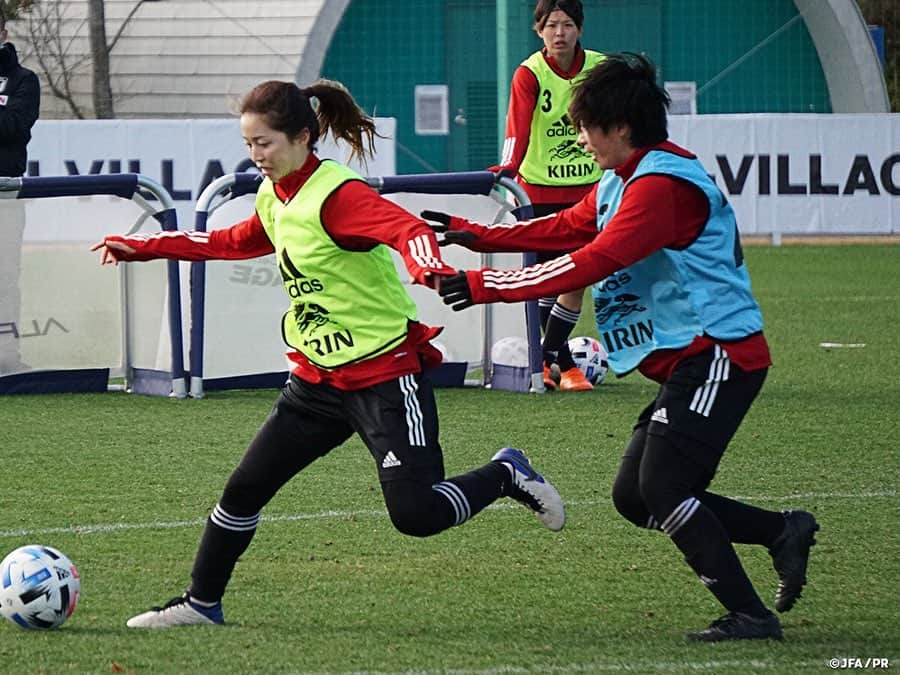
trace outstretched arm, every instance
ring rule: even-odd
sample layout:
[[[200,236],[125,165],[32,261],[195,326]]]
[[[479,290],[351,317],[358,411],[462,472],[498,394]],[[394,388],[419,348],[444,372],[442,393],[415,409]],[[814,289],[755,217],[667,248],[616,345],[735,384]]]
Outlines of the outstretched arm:
[[[567,254],[547,262],[516,270],[498,270],[487,268],[462,272],[443,283],[439,291],[445,302],[458,312],[472,305],[497,302],[516,302],[557,295],[574,290],[579,290],[616,272],[623,266],[603,252],[602,248],[590,245],[571,254]]]
[[[556,295],[593,284],[665,247],[680,249],[688,246],[703,232],[709,213],[709,204],[703,193],[693,185],[669,176],[651,175],[636,180],[624,194],[618,210],[602,231],[585,247],[550,261],[518,270],[469,270],[446,282],[440,291],[445,303],[457,310],[479,303],[514,302]]]
[[[220,259],[248,259],[273,253],[274,249],[258,217],[255,213],[252,217],[229,228],[210,232],[184,231],[166,231],[149,234],[111,235],[93,245],[91,251],[101,250],[101,264],[117,264],[123,261],[144,261],[162,258],[192,261]]]
[[[547,216],[513,223],[500,223],[492,225],[483,225],[441,212],[425,211],[421,213],[435,231],[445,235],[440,245],[458,244],[475,251],[492,252],[555,251],[582,247],[597,236],[596,219],[596,187],[579,202],[569,208]]]

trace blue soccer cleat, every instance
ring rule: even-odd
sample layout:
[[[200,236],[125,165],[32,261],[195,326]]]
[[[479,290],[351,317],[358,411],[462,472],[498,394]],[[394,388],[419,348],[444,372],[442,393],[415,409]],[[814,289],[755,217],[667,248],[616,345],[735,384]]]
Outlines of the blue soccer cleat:
[[[510,467],[512,475],[512,490],[507,496],[521,503],[534,512],[538,519],[549,529],[555,531],[561,530],[565,524],[565,513],[562,499],[557,489],[534,469],[525,455],[519,450],[512,448],[504,448],[492,457],[492,461],[502,462]]]

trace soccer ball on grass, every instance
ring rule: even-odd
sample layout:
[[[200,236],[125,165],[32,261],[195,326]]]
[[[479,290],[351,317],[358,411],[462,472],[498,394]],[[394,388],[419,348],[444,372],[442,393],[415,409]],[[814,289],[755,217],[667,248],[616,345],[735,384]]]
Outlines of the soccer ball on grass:
[[[43,630],[60,627],[72,614],[78,602],[80,591],[80,578],[74,564],[58,550],[48,546],[38,545],[29,545],[18,548],[5,557],[0,565],[0,614],[9,621],[23,628]]]
[[[569,348],[575,363],[584,374],[587,380],[593,385],[597,385],[601,383],[607,374],[609,366],[607,359],[608,355],[598,340],[592,337],[576,337],[568,341]]]

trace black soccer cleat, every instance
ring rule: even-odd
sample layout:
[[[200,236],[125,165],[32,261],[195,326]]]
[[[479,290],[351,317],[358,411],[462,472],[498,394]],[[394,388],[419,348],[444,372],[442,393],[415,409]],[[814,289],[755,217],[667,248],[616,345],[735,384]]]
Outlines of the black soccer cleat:
[[[769,639],[782,640],[782,628],[778,618],[773,612],[767,612],[767,616],[757,617],[738,612],[731,612],[712,622],[708,628],[697,632],[688,633],[686,637],[690,641],[713,642],[736,640]]]
[[[814,535],[820,528],[812,513],[800,510],[784,511],[785,529],[768,550],[773,560],[773,565],[779,577],[779,583],[775,598],[775,609],[782,613],[789,611],[801,596],[801,592],[807,581],[806,572],[811,547],[816,543]]]

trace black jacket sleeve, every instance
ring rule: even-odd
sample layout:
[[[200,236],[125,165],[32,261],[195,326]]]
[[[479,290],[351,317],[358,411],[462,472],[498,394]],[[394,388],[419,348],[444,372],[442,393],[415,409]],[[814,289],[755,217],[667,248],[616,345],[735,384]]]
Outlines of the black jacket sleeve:
[[[26,144],[31,135],[30,130],[38,118],[40,101],[40,87],[38,78],[32,71],[26,71],[25,75],[21,78],[15,91],[10,93],[6,106],[0,106],[0,142],[9,143],[24,139]]]
[[[31,129],[38,118],[40,105],[40,83],[35,73],[19,65],[13,46],[8,43],[0,46],[0,64],[7,62],[8,68],[0,68],[0,77],[4,78],[0,92],[0,175],[15,176],[23,174],[26,166],[26,147],[31,138]]]

